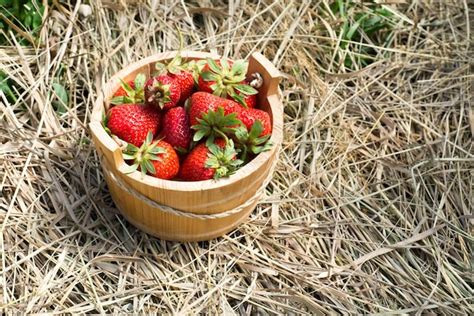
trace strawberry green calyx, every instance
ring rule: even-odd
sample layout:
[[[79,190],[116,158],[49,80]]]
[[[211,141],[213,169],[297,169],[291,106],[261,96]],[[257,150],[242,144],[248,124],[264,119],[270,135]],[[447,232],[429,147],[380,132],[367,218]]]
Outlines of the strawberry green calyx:
[[[150,103],[154,103],[158,104],[161,109],[163,109],[165,105],[171,101],[171,97],[170,84],[164,84],[158,80],[155,80],[153,84],[147,87],[149,93],[149,97],[146,101]]]
[[[104,129],[107,133],[107,134],[112,135],[112,134],[109,128],[108,127],[109,116],[104,112],[103,114],[102,112],[102,118],[101,122]]]
[[[228,142],[228,138],[227,135],[233,134],[235,130],[234,127],[242,123],[237,117],[237,113],[231,113],[227,115],[224,114],[224,110],[222,107],[218,107],[216,111],[210,110],[206,113],[202,113],[202,118],[197,118],[198,124],[192,126],[191,128],[196,131],[193,138],[196,143],[205,137],[207,137],[206,143],[207,147],[214,143],[215,137],[222,138]]]
[[[206,63],[206,60],[191,60],[187,62],[183,62],[182,57],[178,54],[167,64],[159,62],[155,63],[156,75],[170,73],[176,75],[183,71],[189,71],[192,75],[196,86],[198,84],[198,80],[202,70]]]
[[[272,143],[267,140],[272,136],[268,134],[259,138],[263,130],[263,126],[261,122],[257,119],[252,126],[249,132],[246,127],[242,125],[235,129],[235,136],[237,140],[238,146],[241,150],[241,157],[244,162],[247,162],[249,152],[256,155],[262,152],[267,151],[272,147]]]
[[[206,161],[206,167],[215,169],[214,179],[217,179],[228,176],[234,173],[242,165],[243,161],[239,159],[236,159],[237,155],[237,151],[235,149],[233,141],[229,140],[224,148],[220,148],[220,147],[213,143],[207,146],[209,150],[208,157]]]
[[[163,64],[165,63],[158,62],[155,64],[155,68],[157,72],[157,75],[169,73],[176,74],[185,69],[187,68],[183,65],[182,61],[182,57],[178,54],[174,55],[176,56],[167,64]]]
[[[155,174],[156,172],[155,168],[151,162],[153,160],[160,160],[158,155],[167,152],[162,148],[157,146],[158,141],[153,142],[153,135],[150,131],[147,136],[145,141],[140,148],[137,147],[129,143],[122,154],[124,160],[133,160],[134,163],[130,167],[125,173],[131,173],[135,171],[140,167],[141,172],[143,178],[147,173]]]
[[[134,78],[133,83],[133,87],[128,83],[121,79],[120,78],[121,87],[124,91],[126,95],[121,95],[113,97],[110,102],[115,105],[122,104],[138,104],[144,102],[144,88],[146,80],[145,74],[141,73]]]
[[[188,62],[185,66],[186,69],[192,73],[194,79],[195,85],[197,85],[199,80],[200,75],[202,71],[202,70],[206,64],[206,60],[201,60],[192,60]]]
[[[210,87],[215,95],[225,98],[229,96],[239,103],[246,107],[245,96],[257,94],[258,92],[256,89],[248,85],[241,83],[245,81],[248,68],[248,62],[241,60],[235,61],[231,67],[225,58],[224,58],[219,61],[220,65],[212,59],[208,58],[207,63],[210,69],[201,73],[202,80],[213,82],[213,83]]]

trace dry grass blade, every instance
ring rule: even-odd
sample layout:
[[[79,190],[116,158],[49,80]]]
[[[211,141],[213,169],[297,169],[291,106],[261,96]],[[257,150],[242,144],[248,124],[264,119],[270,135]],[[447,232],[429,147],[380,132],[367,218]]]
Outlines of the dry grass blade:
[[[474,11],[467,1],[387,1],[379,7],[379,22],[389,25],[374,36],[368,31],[357,37],[355,24],[364,25],[360,12],[373,12],[368,4],[347,4],[344,10],[335,10],[334,2],[324,1],[193,1],[89,1],[93,14],[84,17],[81,1],[54,1],[47,11],[37,49],[21,45],[11,32],[8,36],[13,46],[0,47],[0,70],[8,77],[14,98],[0,88],[0,310],[9,313],[121,313],[200,314],[316,314],[320,313],[395,314],[474,314],[473,286],[474,130],[471,20]],[[154,239],[131,226],[119,214],[110,197],[86,128],[98,89],[122,66],[156,52],[178,48],[177,26],[185,36],[185,49],[215,51],[239,59],[260,50],[286,74],[282,87],[285,110],[285,144],[273,179],[250,221],[227,236],[207,242],[182,244]],[[58,93],[58,84],[67,91],[66,103]]]

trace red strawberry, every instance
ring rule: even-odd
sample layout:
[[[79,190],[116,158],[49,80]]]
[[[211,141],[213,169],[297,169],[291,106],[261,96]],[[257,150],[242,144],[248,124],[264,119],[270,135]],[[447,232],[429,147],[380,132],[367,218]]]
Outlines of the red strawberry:
[[[160,121],[161,115],[158,109],[148,106],[136,104],[127,104],[125,105],[118,105],[111,108],[107,115],[105,124],[112,134],[117,136],[126,142],[137,146],[141,146],[145,140],[148,132],[151,132],[154,137],[157,134],[160,126]]]
[[[178,84],[181,88],[181,92],[180,103],[183,103],[190,97],[194,90],[194,78],[192,73],[188,71],[184,70],[183,70],[175,74],[170,74],[170,76],[174,77]]]
[[[207,63],[202,70],[198,82],[198,86],[199,90],[211,93],[218,96],[225,98],[229,97],[247,108],[245,97],[250,95],[254,95],[258,93],[258,91],[249,85],[248,86],[245,80],[248,66],[248,63],[241,60],[239,60],[233,63],[224,59],[217,61],[211,59],[207,59]],[[254,100],[250,100],[251,103]]]
[[[236,159],[237,154],[231,139],[227,144],[223,139],[218,139],[208,147],[203,143],[197,145],[188,155],[183,162],[178,176],[184,180],[193,181],[198,181],[224,177],[234,173],[243,162],[240,160]]]
[[[249,95],[244,98],[244,102],[246,103],[249,108],[256,108],[258,103],[258,100],[257,95]]]
[[[211,94],[206,92],[197,92],[192,95],[191,100],[191,105],[189,111],[190,117],[190,121],[191,125],[195,125],[199,123],[198,119],[202,118],[202,113],[206,113],[210,110],[217,110],[218,107],[222,107],[224,110],[224,114],[227,115],[231,113],[238,113],[244,109],[244,108],[237,103],[231,100],[225,99]]]
[[[227,95],[227,99],[236,101],[243,105],[242,100],[248,108],[256,108],[257,106],[257,94],[249,94],[247,95],[237,90],[236,93],[239,99],[240,100],[234,100],[235,96]],[[249,84],[246,80],[241,82],[242,85],[249,85]]]
[[[243,96],[245,104],[246,104],[248,108],[255,108],[257,107],[258,101],[257,94],[252,94],[246,95],[239,92],[238,93],[236,93],[242,96]],[[242,83],[249,86],[250,86],[250,83],[246,80],[243,82]]]
[[[264,136],[271,133],[272,127],[269,114],[262,110],[251,108],[244,108],[234,101],[218,97],[205,92],[196,92],[191,96],[190,117],[191,127],[196,130],[203,129],[199,126],[209,129],[209,133],[206,132],[202,137],[211,135],[212,130],[222,131],[222,132],[226,133],[224,129],[233,127],[241,121],[246,126],[249,132],[255,120],[260,120],[263,126],[263,132],[260,136]],[[218,107],[223,109],[223,115],[218,115],[216,119],[212,114],[210,118],[204,117],[203,114],[207,114],[211,111],[217,112]],[[239,121],[225,119],[232,113],[236,114],[235,118]],[[201,119],[205,119],[208,124],[202,124]]]
[[[233,133],[233,129],[242,123],[237,118],[240,112],[244,110],[239,104],[233,101],[218,97],[206,92],[197,92],[192,95],[191,99],[190,114],[191,128],[196,131],[193,138],[196,142],[206,137],[208,146],[212,143],[216,137],[227,139],[227,135],[231,135]]]
[[[159,62],[156,63],[155,66],[157,73],[162,75],[166,74],[175,79],[177,83],[181,89],[181,94],[179,103],[182,104],[190,97],[194,89],[195,83],[194,75],[195,67],[195,62],[183,63],[182,57],[178,53],[171,61],[166,64]]]
[[[243,96],[243,100],[249,109],[250,108],[256,108],[257,106],[257,95],[253,94],[255,95],[249,95]],[[230,96],[229,96],[226,98],[232,100],[234,99]],[[238,93],[236,93],[240,96],[242,94]]]
[[[214,92],[214,90],[211,86],[216,83],[216,81],[217,77],[212,80],[205,80],[202,75],[202,73],[208,73],[212,74],[213,72],[210,65],[209,60],[208,60],[200,70],[200,74],[201,74],[198,78],[198,90],[201,91],[212,93]],[[231,60],[225,60],[224,63],[225,67],[232,67],[233,63]],[[220,60],[210,60],[213,61],[220,69],[222,66],[222,64]],[[214,74],[216,74],[215,71]],[[206,76],[205,74],[204,77]]]
[[[213,93],[213,89],[210,86],[216,83],[215,79],[206,81],[201,74],[198,79],[198,90],[201,91],[211,93]],[[206,63],[202,69],[201,73],[202,72],[206,72],[210,73],[210,67],[208,63]],[[220,61],[216,61],[216,62],[220,67]]]
[[[167,109],[176,106],[180,98],[181,93],[181,89],[177,80],[169,75],[159,75],[148,80],[145,85],[145,103],[152,106],[158,107],[162,109]]]
[[[175,151],[171,145],[164,141],[160,140],[153,142],[153,137],[152,133],[148,133],[145,141],[140,148],[130,144],[126,148],[123,153],[123,158],[126,160],[133,160],[134,163],[129,170],[130,173],[140,168],[142,175],[149,174],[155,177],[163,179],[172,179],[179,173],[179,159]]]
[[[178,156],[176,152],[170,144],[160,139],[156,144],[157,148],[162,148],[164,151],[157,154],[157,160],[153,160],[151,161],[155,169],[155,173],[151,172],[151,175],[158,178],[165,179],[170,179],[175,178],[179,171],[179,160]]]
[[[189,117],[186,111],[183,107],[176,107],[168,110],[164,116],[163,121],[163,128],[164,140],[166,141],[179,151],[186,151],[189,146],[191,138],[191,131],[189,121]]]
[[[112,98],[110,102],[113,104],[134,104],[143,103],[144,99],[144,86],[146,79],[145,74],[138,74],[135,79],[127,82],[121,81],[121,86],[115,93]]]
[[[262,110],[251,108],[245,109],[238,115],[238,117],[246,127],[248,131],[250,131],[255,121],[259,120],[262,124],[263,130],[259,137],[271,134],[272,130],[271,120],[270,119],[270,115],[266,112]]]

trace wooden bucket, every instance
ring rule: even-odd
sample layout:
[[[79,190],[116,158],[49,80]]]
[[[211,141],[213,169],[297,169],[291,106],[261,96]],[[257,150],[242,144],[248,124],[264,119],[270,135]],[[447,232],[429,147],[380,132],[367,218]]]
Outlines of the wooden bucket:
[[[278,86],[280,75],[276,68],[261,53],[254,53],[249,60],[249,73],[259,72],[263,78],[263,85],[259,90],[259,100],[260,108],[268,112],[272,119],[273,129],[271,139],[273,145],[270,150],[260,154],[230,177],[221,179],[191,182],[163,180],[150,176],[142,177],[140,172],[125,173],[127,166],[122,157],[121,148],[105,131],[101,123],[102,117],[109,105],[109,100],[120,85],[119,79],[131,80],[139,73],[144,73],[149,77],[154,70],[154,64],[158,61],[171,60],[177,52],[167,52],[154,55],[130,65],[113,76],[100,93],[93,110],[90,127],[96,149],[101,157],[101,163],[105,178],[113,199],[117,207],[128,221],[140,229],[161,239],[180,241],[195,241],[208,240],[225,234],[244,221],[255,207],[265,188],[272,176],[273,168],[277,161],[282,139],[283,115]],[[184,58],[195,59],[209,57],[218,60],[219,56],[210,53],[187,51],[181,53]]]

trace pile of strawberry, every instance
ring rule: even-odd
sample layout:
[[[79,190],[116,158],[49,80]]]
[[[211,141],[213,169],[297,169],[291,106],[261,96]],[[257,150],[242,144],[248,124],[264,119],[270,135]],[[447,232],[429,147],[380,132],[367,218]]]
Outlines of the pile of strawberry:
[[[233,173],[261,152],[269,149],[271,145],[268,141],[271,135],[272,127],[269,114],[258,108],[257,88],[262,84],[258,74],[247,75],[248,63],[241,60],[233,62],[225,59],[217,60],[192,60],[185,63],[179,55],[167,64],[157,63],[152,77],[147,80],[145,74],[139,74],[129,82],[121,81],[121,86],[115,93],[111,101],[112,106],[104,117],[103,124],[108,133],[114,135],[128,144],[123,149],[123,158],[130,166],[129,172],[139,170],[144,174],[164,179],[196,181],[221,178]]]

